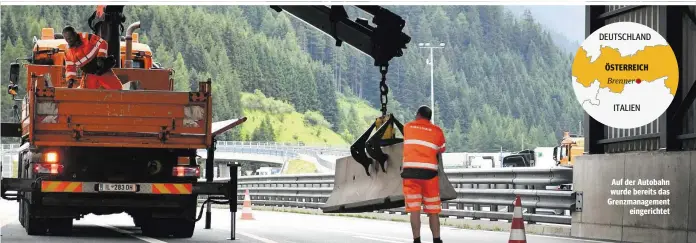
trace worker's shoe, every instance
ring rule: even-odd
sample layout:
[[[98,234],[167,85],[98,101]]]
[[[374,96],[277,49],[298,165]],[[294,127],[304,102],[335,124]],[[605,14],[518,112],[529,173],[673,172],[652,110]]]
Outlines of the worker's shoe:
[[[443,243],[443,241],[439,238],[433,238],[433,243]]]
[[[420,237],[416,238],[415,238],[413,242],[414,243],[421,243]]]

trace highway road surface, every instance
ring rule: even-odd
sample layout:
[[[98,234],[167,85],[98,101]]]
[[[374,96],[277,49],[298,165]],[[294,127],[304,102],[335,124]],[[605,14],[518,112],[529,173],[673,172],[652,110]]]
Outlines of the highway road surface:
[[[259,211],[253,211],[254,220],[237,220],[237,241],[227,241],[230,234],[230,215],[228,210],[220,209],[213,209],[212,229],[204,229],[204,220],[199,221],[194,236],[189,239],[151,238],[140,235],[140,229],[133,226],[132,219],[126,214],[99,216],[89,215],[75,222],[72,237],[44,236],[28,236],[17,220],[18,207],[16,202],[11,202],[0,199],[0,217],[1,235],[0,242],[49,242],[54,243],[91,242],[143,242],[154,243],[177,242],[212,242],[269,243],[325,243],[329,242],[344,243],[364,242],[369,243],[412,243],[409,223],[355,218]],[[442,236],[443,242],[462,243],[468,242],[485,243],[504,243],[508,241],[509,233],[505,232],[477,231],[443,227]],[[527,235],[527,241],[531,243],[553,243],[557,242],[572,243],[594,243],[602,241],[585,240],[544,236]],[[422,229],[422,237],[424,243],[432,243],[432,237],[426,225]]]

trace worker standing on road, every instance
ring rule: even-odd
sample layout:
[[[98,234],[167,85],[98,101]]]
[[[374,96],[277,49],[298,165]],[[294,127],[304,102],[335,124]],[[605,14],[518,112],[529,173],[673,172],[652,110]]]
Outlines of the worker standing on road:
[[[430,228],[434,237],[433,243],[441,243],[440,235],[439,214],[441,211],[441,206],[438,171],[438,154],[445,152],[445,138],[441,128],[435,125],[431,122],[432,110],[426,106],[421,106],[417,111],[415,120],[404,125],[403,169],[401,175],[403,179],[403,193],[405,198],[406,212],[410,212],[410,221],[414,239],[414,243],[420,243],[420,226],[421,228],[420,216],[421,206],[424,206],[424,212],[428,215]]]
[[[84,33],[77,33],[73,27],[69,26],[63,29],[62,33],[69,47],[65,54],[65,58],[66,70],[65,77],[68,82],[68,87],[71,89],[77,78],[77,68],[79,68],[86,74],[83,78],[82,87],[89,89],[96,89],[102,87],[106,89],[122,89],[121,82],[111,69],[114,65],[115,61],[113,57],[107,57],[107,42],[98,36],[93,34]]]

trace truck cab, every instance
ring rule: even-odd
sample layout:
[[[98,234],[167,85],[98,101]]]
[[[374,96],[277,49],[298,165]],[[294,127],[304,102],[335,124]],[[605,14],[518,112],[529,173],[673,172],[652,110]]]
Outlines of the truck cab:
[[[568,132],[564,132],[564,136],[560,143],[560,145],[554,148],[554,158],[560,166],[572,167],[575,161],[576,157],[581,156],[584,152],[584,137],[576,134],[571,134]]]

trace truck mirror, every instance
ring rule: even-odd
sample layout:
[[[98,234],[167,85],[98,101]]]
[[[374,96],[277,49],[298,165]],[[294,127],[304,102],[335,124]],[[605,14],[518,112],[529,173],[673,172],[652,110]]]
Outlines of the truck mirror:
[[[554,161],[558,161],[558,148],[560,147],[554,147],[553,154],[553,159]]]
[[[19,77],[19,64],[17,63],[11,63],[10,66],[10,83],[8,87],[8,94],[12,95],[13,97],[18,94],[18,85],[17,85]]]
[[[19,63],[11,63],[10,66],[10,82],[17,84],[19,77]]]

